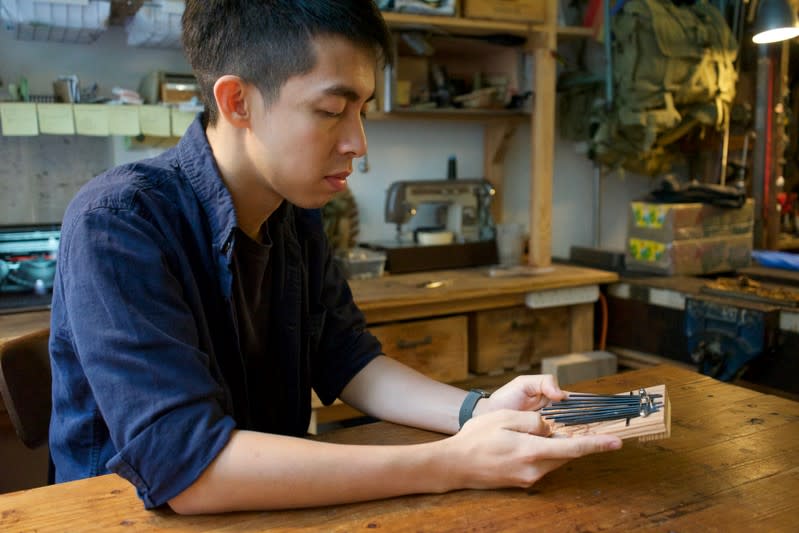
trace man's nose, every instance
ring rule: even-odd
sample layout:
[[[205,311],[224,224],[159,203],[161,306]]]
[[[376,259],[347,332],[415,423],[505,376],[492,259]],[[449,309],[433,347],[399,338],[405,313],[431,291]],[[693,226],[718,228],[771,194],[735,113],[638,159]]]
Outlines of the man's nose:
[[[348,121],[342,134],[340,149],[342,153],[350,155],[354,158],[362,157],[367,151],[367,141],[364,126],[363,119],[359,113],[354,119]]]

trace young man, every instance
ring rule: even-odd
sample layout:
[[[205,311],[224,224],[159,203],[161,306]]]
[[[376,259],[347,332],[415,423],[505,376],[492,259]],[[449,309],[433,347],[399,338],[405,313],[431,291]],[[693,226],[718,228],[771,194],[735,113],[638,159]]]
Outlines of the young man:
[[[114,471],[132,482],[148,508],[168,504],[180,514],[325,505],[425,492],[529,485],[569,459],[621,446],[614,436],[553,439],[535,410],[564,394],[549,376],[518,378],[486,399],[433,381],[382,355],[379,343],[367,331],[344,278],[332,261],[317,209],[345,187],[354,159],[366,153],[362,113],[374,92],[377,60],[388,55],[390,36],[375,5],[363,0],[188,0],[184,16],[184,46],[203,93],[206,109],[175,148],[156,158],[110,170],[87,185],[72,202],[64,218],[52,317],[53,415],[51,425],[51,450],[58,482]],[[411,446],[345,446],[302,440],[309,422],[311,387],[326,404],[338,397],[361,411],[386,420],[452,434],[440,442]],[[470,420],[459,430],[459,413]]]

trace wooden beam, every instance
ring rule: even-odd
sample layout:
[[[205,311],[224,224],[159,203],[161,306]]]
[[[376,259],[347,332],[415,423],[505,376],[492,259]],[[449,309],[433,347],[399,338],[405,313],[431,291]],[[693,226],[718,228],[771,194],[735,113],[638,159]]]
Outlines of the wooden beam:
[[[570,352],[585,352],[594,350],[594,303],[586,303],[570,306],[570,313],[571,317],[570,324]]]
[[[528,264],[535,267],[545,267],[551,265],[552,196],[552,182],[554,159],[555,114],[556,98],[556,63],[555,54],[557,42],[556,21],[557,5],[553,0],[549,0],[549,7],[546,24],[531,42],[534,47],[534,109],[532,117],[531,154],[532,154],[529,210],[530,239]]]
[[[488,123],[484,128],[484,176],[494,188],[496,192],[492,202],[492,215],[496,223],[502,222],[503,214],[503,197],[505,168],[504,163],[508,145],[517,128],[516,124],[510,121],[495,122]]]

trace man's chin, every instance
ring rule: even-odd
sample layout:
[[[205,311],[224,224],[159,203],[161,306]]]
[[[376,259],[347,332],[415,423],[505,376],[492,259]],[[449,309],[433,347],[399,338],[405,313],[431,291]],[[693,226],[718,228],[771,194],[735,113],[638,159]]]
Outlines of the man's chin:
[[[311,198],[313,199],[305,198],[298,199],[295,201],[289,200],[292,204],[300,208],[307,209],[319,209],[323,207],[334,198],[337,194],[333,193],[323,196],[325,197]]]

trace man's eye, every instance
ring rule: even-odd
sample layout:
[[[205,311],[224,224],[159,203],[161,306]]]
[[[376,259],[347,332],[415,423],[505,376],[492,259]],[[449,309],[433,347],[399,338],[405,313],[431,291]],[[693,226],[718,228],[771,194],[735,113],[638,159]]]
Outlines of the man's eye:
[[[331,118],[336,118],[341,116],[342,112],[326,110],[320,110],[320,113],[326,117]]]

